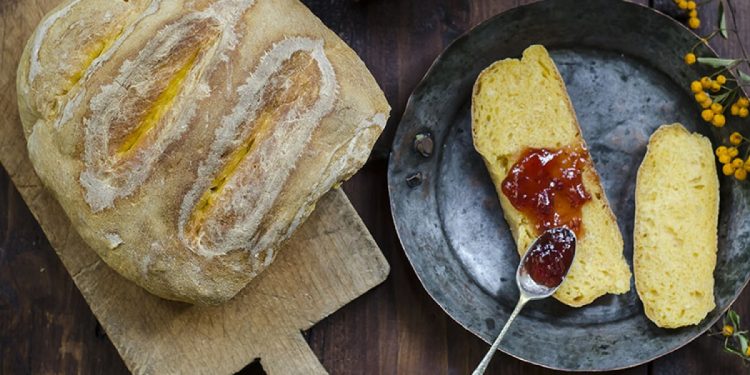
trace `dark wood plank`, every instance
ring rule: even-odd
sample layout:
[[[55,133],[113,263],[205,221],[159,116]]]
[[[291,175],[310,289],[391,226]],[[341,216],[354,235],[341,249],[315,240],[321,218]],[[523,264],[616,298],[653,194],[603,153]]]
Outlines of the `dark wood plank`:
[[[127,370],[119,355],[98,324],[85,301],[29,211],[3,169],[0,173],[0,374],[61,373],[93,374],[98,373],[125,374]]]

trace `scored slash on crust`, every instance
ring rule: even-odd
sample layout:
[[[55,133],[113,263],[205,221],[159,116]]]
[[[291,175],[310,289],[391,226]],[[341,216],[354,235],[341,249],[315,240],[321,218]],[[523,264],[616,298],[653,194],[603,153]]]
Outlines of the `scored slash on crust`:
[[[178,227],[180,238],[187,247],[200,255],[209,257],[223,254],[236,249],[265,249],[277,234],[272,231],[257,234],[257,229],[275,201],[297,160],[318,124],[333,108],[338,93],[334,69],[325,54],[323,40],[300,37],[292,37],[275,44],[261,59],[255,70],[238,90],[238,101],[231,113],[224,117],[220,126],[217,130],[208,157],[198,169],[198,179],[185,197],[181,206]],[[317,98],[309,107],[299,107],[299,103],[293,103],[287,113],[283,114],[270,129],[262,129],[263,120],[273,108],[268,108],[267,91],[288,89],[298,83],[291,80],[275,80],[274,76],[295,54],[301,52],[308,55],[319,71]],[[196,207],[225,163],[226,155],[248,137],[253,137],[252,152],[245,157],[238,168],[254,168],[251,178],[247,178],[239,169],[229,176],[211,207]],[[200,223],[194,222],[197,209],[206,210]],[[274,165],[270,165],[267,160],[279,161]]]
[[[188,104],[203,98],[196,87],[206,85],[204,67],[216,64],[216,60],[227,61],[226,51],[234,49],[238,39],[232,28],[255,0],[220,0],[204,10],[179,19],[165,26],[141,50],[135,59],[122,64],[116,77],[89,101],[88,117],[84,117],[84,169],[79,177],[85,200],[94,213],[113,207],[117,199],[132,195],[149,176],[154,165],[168,147],[186,131],[195,111],[174,111],[175,107],[195,107]],[[235,164],[215,193],[217,197],[228,194],[225,199],[254,202],[250,214],[238,215],[238,208],[227,209],[213,199],[203,209],[209,213],[193,221],[202,193],[209,191],[212,180],[226,164],[225,155],[238,146],[237,140],[249,141],[246,152],[236,164],[243,163],[250,149],[267,149],[261,154],[283,153],[286,160],[293,160],[301,153],[319,121],[333,109],[338,90],[334,70],[325,53],[323,40],[292,36],[273,45],[260,60],[255,71],[238,90],[240,99],[233,111],[224,118],[208,157],[199,167],[199,177],[181,204],[179,223],[180,238],[187,247],[204,256],[211,256],[242,248],[265,248],[277,234],[258,234],[252,239],[210,230],[213,215],[241,216],[230,233],[253,233],[274,202],[280,186],[294,168],[294,164],[275,166],[274,173],[268,173],[264,183],[255,190],[260,194],[251,200],[246,188],[242,192],[232,191],[237,176],[243,174]],[[308,108],[294,108],[276,123],[263,140],[256,140],[249,126],[263,111],[262,94],[276,83],[288,86],[289,82],[270,82],[274,75],[295,53],[306,53],[320,72],[318,99]],[[100,42],[65,91],[61,114],[53,124],[60,130],[80,109],[86,94],[84,85],[117,51],[141,21],[157,13],[161,6],[161,0],[152,0],[146,9],[108,40]],[[45,37],[56,21],[71,11],[81,0],[73,0],[45,20],[36,34],[32,48],[28,84],[32,84],[40,69],[39,50]],[[335,151],[346,155],[331,165],[341,165],[349,160],[351,152],[372,126],[382,130],[385,116],[376,114],[361,124],[355,137],[344,148]],[[291,220],[290,226],[281,228],[284,235],[290,234],[311,209],[305,205]],[[150,81],[145,73],[160,67],[170,79]],[[124,111],[129,106],[136,106],[150,99],[152,106],[145,111]],[[161,63],[175,54],[184,58],[166,64]],[[194,50],[191,54],[184,53],[183,44]],[[283,142],[287,147],[272,147]],[[247,210],[249,203],[238,205]]]
[[[194,106],[189,104],[205,98],[197,92],[197,87],[204,84],[209,75],[203,70],[217,60],[224,60],[226,51],[234,48],[237,42],[232,30],[242,14],[255,2],[251,0],[218,2],[208,9],[182,18],[164,27],[142,49],[135,60],[123,62],[117,77],[108,85],[103,86],[100,93],[91,99],[90,110],[94,115],[84,119],[85,131],[84,161],[86,168],[82,173],[79,180],[85,191],[85,199],[94,212],[112,207],[116,199],[131,195],[146,179],[154,165],[169,145],[183,134],[195,113]],[[128,112],[129,107],[137,108],[140,103],[152,99],[151,106],[143,117],[133,118],[131,113],[141,113],[137,110]],[[155,69],[163,71],[171,76],[165,86],[163,81],[150,79]],[[229,4],[236,8],[232,18],[225,17],[216,8]],[[184,111],[173,111],[181,101],[190,110]],[[130,133],[126,135],[113,133],[124,129]],[[111,141],[121,139],[113,145]],[[175,71],[173,63],[179,67]]]

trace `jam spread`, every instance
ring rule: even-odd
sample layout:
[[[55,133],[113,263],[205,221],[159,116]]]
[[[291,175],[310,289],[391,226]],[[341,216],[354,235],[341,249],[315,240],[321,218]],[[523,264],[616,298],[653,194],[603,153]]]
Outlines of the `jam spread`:
[[[529,276],[537,283],[551,288],[558,287],[567,273],[575,255],[576,240],[572,232],[561,228],[555,228],[544,232],[528,251],[524,267]]]
[[[566,226],[572,230],[580,237],[583,233],[581,213],[581,207],[592,198],[584,188],[582,177],[582,171],[589,162],[588,152],[582,147],[575,148],[567,147],[556,150],[530,148],[523,151],[519,159],[512,167],[502,184],[502,192],[509,200],[513,206],[531,220],[539,234],[550,228]]]

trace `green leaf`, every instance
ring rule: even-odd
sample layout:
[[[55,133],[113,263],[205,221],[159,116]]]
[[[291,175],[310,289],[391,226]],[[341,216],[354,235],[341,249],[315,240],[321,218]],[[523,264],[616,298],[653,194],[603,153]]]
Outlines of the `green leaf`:
[[[731,309],[727,311],[727,314],[735,329],[735,331],[739,330],[740,320],[740,316],[733,310]]]
[[[739,335],[738,338],[740,345],[741,352],[744,354],[747,353],[748,343],[748,338],[743,335]]]
[[[747,74],[743,72],[738,70],[740,79],[745,82],[750,82],[750,75]]]
[[[726,352],[738,355],[742,355],[742,353],[741,353],[735,349],[734,349],[730,347],[724,347],[724,349]]]
[[[722,67],[726,67],[737,63],[740,60],[732,59],[717,58],[705,57],[698,57],[697,60],[698,63],[710,66],[715,68]]]
[[[723,38],[727,39],[728,37],[726,26],[726,11],[724,5],[724,1],[720,1],[719,6],[719,29],[721,34]]]
[[[716,102],[721,102],[725,100],[731,92],[730,90],[730,92],[726,92],[722,94],[715,96],[713,100]]]

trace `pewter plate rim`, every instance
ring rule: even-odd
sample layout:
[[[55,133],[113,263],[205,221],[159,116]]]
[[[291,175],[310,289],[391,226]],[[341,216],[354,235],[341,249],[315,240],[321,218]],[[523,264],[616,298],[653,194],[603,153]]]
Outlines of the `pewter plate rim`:
[[[549,0],[515,8],[495,16],[475,27],[449,45],[446,49],[434,62],[410,97],[394,141],[388,169],[388,179],[391,210],[401,244],[420,281],[430,295],[446,313],[466,329],[489,343],[488,338],[467,325],[450,311],[450,307],[441,303],[440,291],[426,282],[425,277],[419,270],[419,262],[423,261],[418,254],[419,250],[414,248],[410,232],[404,221],[402,210],[399,206],[399,199],[408,199],[402,194],[406,189],[402,171],[397,170],[402,167],[400,160],[413,139],[407,136],[407,126],[412,127],[414,112],[424,91],[429,90],[428,83],[430,77],[439,73],[440,62],[461,51],[463,43],[480,29],[489,27],[508,18],[529,12],[548,10],[566,11],[572,2],[584,11],[591,7],[593,12],[604,3],[611,6],[616,4],[610,1],[600,0],[582,3],[571,0]],[[501,349],[508,354],[522,360],[552,369],[580,371],[606,371],[633,367],[653,360],[680,348],[698,337],[715,323],[738,296],[750,279],[750,275],[746,275],[741,287],[737,289],[730,301],[723,306],[718,306],[713,317],[703,322],[697,327],[690,327],[695,330],[692,336],[667,348],[624,365],[612,367],[603,366],[599,367],[575,368],[529,360],[522,355]],[[636,16],[651,18],[655,22],[670,26],[671,32],[678,33],[683,37],[687,36],[696,42],[699,38],[683,25],[660,12],[637,3],[622,2],[615,5],[619,8],[624,8]],[[613,11],[603,17],[616,15],[622,16]],[[716,55],[713,50],[707,49],[706,53]],[[722,200],[725,197],[723,185]],[[719,135],[715,134],[712,138],[716,139]],[[442,232],[442,227],[437,229]]]

